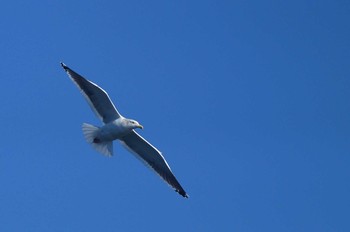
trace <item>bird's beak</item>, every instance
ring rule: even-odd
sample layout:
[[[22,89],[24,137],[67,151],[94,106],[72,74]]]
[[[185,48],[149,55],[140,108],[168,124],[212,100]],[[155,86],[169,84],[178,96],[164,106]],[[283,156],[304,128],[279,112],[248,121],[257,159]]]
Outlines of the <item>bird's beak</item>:
[[[143,129],[143,126],[139,124],[138,127],[138,128]]]

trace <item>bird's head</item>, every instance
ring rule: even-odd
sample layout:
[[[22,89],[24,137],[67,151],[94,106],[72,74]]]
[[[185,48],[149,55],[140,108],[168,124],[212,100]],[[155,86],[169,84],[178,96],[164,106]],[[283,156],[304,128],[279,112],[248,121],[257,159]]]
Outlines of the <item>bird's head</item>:
[[[138,128],[143,129],[143,126],[140,124],[135,120],[129,119],[127,122],[128,126],[132,129],[134,129]]]

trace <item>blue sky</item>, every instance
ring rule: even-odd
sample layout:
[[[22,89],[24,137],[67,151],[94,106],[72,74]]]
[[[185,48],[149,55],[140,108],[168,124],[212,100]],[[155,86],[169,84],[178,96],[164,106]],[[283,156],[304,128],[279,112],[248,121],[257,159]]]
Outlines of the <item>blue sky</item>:
[[[73,1],[3,1],[0,8],[0,52],[1,141],[0,152],[0,231],[283,231],[350,231],[349,171],[350,157],[350,81],[349,77],[350,47],[350,3],[345,1]],[[177,194],[119,144],[115,143],[115,157],[107,158],[94,151],[84,140],[81,130],[82,122],[101,125],[83,98],[59,65],[61,61],[106,89],[122,115],[138,120],[145,128],[140,133],[162,151],[176,176],[190,196],[187,200]]]

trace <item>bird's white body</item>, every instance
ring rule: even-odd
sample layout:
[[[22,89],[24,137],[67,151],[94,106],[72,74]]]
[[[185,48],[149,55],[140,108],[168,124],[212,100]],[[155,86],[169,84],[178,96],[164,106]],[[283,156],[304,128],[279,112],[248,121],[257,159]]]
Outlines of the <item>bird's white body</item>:
[[[101,142],[105,142],[114,141],[112,140],[120,139],[129,133],[130,133],[131,129],[135,129],[133,128],[128,126],[127,121],[122,117],[121,117],[117,119],[100,127],[98,132],[96,136]]]
[[[113,141],[118,139],[118,140],[122,141],[124,137],[132,133],[134,128],[143,128],[137,121],[125,118],[121,116],[119,118],[103,125],[102,127],[97,127],[90,124],[84,123],[83,124],[82,128],[84,136],[87,142],[91,144],[96,150],[103,154],[107,156],[113,156]]]

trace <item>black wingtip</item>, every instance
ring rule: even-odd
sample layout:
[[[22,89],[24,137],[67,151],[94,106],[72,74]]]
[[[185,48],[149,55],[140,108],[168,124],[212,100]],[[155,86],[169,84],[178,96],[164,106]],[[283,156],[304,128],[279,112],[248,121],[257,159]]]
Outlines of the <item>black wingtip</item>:
[[[60,62],[61,65],[63,69],[67,70],[68,67],[62,62]]]
[[[175,191],[177,192],[182,196],[185,198],[189,198],[189,196],[185,191],[177,190]]]

